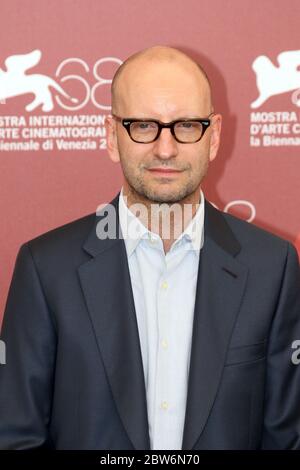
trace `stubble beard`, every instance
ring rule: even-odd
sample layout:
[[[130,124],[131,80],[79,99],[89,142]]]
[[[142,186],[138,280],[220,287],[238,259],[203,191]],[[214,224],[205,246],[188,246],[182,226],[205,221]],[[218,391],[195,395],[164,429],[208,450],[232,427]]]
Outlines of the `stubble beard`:
[[[143,172],[148,170],[140,169],[141,173],[133,176],[129,169],[123,166],[123,173],[130,193],[129,197],[134,201],[147,202],[159,204],[169,204],[180,203],[190,197],[198,188],[206,175],[208,168],[208,162],[206,162],[201,169],[201,172],[198,178],[194,179],[190,177],[183,186],[175,189],[171,194],[169,190],[164,191],[155,189],[146,183],[143,177]],[[167,187],[172,184],[171,177],[169,181],[164,176],[160,188]],[[190,167],[184,171],[191,173]]]

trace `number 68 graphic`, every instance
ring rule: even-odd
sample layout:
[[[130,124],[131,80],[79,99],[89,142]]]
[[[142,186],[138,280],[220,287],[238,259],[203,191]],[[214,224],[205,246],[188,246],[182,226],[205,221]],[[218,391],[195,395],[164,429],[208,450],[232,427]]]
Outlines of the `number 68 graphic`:
[[[59,78],[61,83],[69,81],[77,81],[82,85],[85,91],[84,98],[77,105],[68,105],[63,102],[59,96],[56,96],[56,101],[63,109],[72,110],[77,110],[81,109],[91,100],[96,108],[106,111],[111,109],[111,106],[105,105],[98,102],[96,98],[96,92],[99,87],[111,84],[112,80],[99,75],[99,68],[102,64],[112,62],[117,64],[117,67],[123,63],[120,59],[113,57],[105,57],[100,59],[94,64],[93,71],[93,76],[98,81],[91,87],[87,80],[80,75],[71,74],[62,76],[62,73],[65,66],[69,64],[78,64],[83,67],[85,73],[87,73],[91,70],[86,62],[79,58],[69,58],[63,61],[58,67],[55,74],[57,78]]]

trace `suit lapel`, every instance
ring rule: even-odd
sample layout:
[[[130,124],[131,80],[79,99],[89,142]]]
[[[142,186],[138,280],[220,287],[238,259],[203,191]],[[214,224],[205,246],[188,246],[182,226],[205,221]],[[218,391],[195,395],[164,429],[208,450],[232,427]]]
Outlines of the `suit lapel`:
[[[79,276],[101,355],[119,415],[135,449],[150,449],[145,383],[137,322],[125,244],[119,233],[118,206],[119,193],[111,203],[115,209],[117,238],[100,240],[97,236],[95,225],[83,248],[94,258],[79,267]],[[209,202],[205,201],[204,244],[201,250],[195,304],[192,344],[185,420],[182,449],[191,449],[195,446],[203,430],[213,404],[221,378],[227,350],[246,284],[247,269],[234,258],[240,250],[240,246],[221,212],[215,209]],[[96,217],[96,224],[103,215]]]
[[[146,397],[143,368],[138,329],[125,245],[123,239],[109,239],[99,240],[96,235],[96,227],[94,227],[84,247],[94,258],[79,267],[79,276],[101,355],[114,400],[122,422],[135,449],[150,449]],[[118,216],[118,195],[112,202]],[[119,226],[117,216],[116,223],[116,233],[118,234]]]
[[[227,350],[245,288],[248,269],[237,261],[234,257],[240,250],[240,246],[221,213],[206,201],[205,206],[204,244],[200,254],[200,258],[195,305],[192,343],[185,422],[182,449],[192,449],[196,444],[203,430],[216,396],[224,365]]]

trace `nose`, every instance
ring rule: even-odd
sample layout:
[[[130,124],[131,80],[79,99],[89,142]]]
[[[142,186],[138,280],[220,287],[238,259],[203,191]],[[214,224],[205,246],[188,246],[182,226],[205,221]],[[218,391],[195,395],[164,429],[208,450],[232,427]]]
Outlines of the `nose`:
[[[159,137],[154,143],[154,149],[153,147],[154,154],[158,157],[162,159],[168,159],[177,155],[178,151],[178,145],[169,128],[166,128],[162,129]]]

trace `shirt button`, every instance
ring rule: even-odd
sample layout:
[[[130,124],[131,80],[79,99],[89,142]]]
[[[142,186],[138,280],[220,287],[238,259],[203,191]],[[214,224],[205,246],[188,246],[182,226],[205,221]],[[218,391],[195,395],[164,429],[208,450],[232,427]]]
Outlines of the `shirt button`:
[[[166,348],[167,350],[168,344],[166,340],[162,340],[162,346],[165,350]]]
[[[162,401],[161,407],[162,409],[167,410],[169,405],[168,404],[165,400],[163,403]]]
[[[163,289],[167,289],[168,287],[168,285],[167,281],[164,281],[161,286]]]

